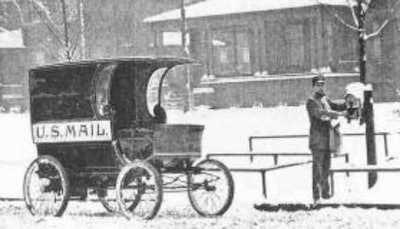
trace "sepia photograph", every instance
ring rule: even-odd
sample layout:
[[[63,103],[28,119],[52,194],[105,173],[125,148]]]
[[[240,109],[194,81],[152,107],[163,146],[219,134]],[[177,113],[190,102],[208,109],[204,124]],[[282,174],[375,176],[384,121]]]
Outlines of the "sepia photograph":
[[[313,228],[324,229],[400,229],[400,0],[0,0],[0,229],[85,229],[136,228],[159,229],[265,229]]]

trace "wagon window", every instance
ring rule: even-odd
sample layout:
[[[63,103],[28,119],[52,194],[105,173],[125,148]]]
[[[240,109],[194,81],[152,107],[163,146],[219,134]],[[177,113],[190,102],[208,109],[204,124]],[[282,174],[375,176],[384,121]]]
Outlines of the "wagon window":
[[[105,106],[109,103],[110,99],[110,84],[112,75],[117,65],[116,64],[112,64],[105,67],[100,71],[97,77],[95,85],[95,92],[96,112],[100,117],[104,117],[108,115],[105,111],[107,111],[106,110]]]
[[[151,115],[154,116],[153,109],[158,102],[160,80],[167,68],[160,68],[155,71],[150,78],[149,83],[148,81],[147,93],[146,98],[147,96],[147,107]],[[163,81],[163,88],[166,87],[165,82],[167,81]],[[163,90],[160,91],[163,92]]]

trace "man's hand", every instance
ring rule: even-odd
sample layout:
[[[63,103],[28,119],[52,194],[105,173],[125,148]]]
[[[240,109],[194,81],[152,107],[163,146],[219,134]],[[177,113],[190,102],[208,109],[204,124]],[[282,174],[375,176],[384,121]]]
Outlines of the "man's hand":
[[[340,116],[347,117],[348,115],[348,111],[346,110],[344,111],[338,112],[339,117]]]

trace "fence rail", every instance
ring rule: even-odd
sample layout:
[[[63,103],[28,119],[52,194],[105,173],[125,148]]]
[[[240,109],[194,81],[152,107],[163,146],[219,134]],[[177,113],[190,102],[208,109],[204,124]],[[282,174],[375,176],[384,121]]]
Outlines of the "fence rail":
[[[261,175],[262,185],[262,193],[265,198],[267,198],[267,191],[266,174],[267,172],[297,166],[306,164],[312,162],[312,160],[301,162],[278,165],[278,157],[308,157],[312,155],[311,153],[299,152],[295,153],[291,152],[263,152],[254,153],[253,141],[261,139],[283,139],[304,138],[308,138],[310,135],[272,135],[268,136],[251,136],[248,138],[249,144],[249,153],[212,153],[207,155],[206,158],[217,157],[249,157],[252,162],[254,157],[274,157],[274,166],[270,167],[260,168],[228,168],[233,172],[259,173]],[[387,136],[391,134],[387,132],[377,132],[374,136],[383,136],[385,156],[389,156],[388,140]],[[356,136],[363,136],[366,134],[360,133],[347,133],[341,136],[347,137]],[[337,155],[334,157],[344,157],[347,164],[349,161],[349,153]]]
[[[265,156],[270,156],[274,157],[274,166],[269,167],[257,168],[238,168],[228,167],[231,172],[253,173],[257,173],[261,175],[261,188],[263,196],[267,199],[267,190],[266,173],[269,172],[282,169],[308,164],[312,162],[312,160],[306,160],[306,161],[290,163],[286,164],[278,165],[278,156],[305,156],[310,157],[312,153],[286,153],[278,152],[276,153],[219,153],[209,154],[206,156],[208,159],[212,157],[242,157]],[[341,154],[334,157],[344,157],[347,164],[349,160],[348,154]]]
[[[281,157],[310,157],[312,153],[294,153],[278,152],[274,152],[272,153],[214,153],[208,154],[207,153],[206,158],[217,157],[248,157],[252,158],[256,157],[273,157],[274,159],[274,165],[278,165],[278,158]],[[349,156],[346,152],[346,154],[341,154],[334,157],[345,157],[345,160],[347,164],[349,161]]]
[[[288,139],[303,138],[307,138],[310,136],[308,135],[267,135],[265,136],[251,136],[248,138],[249,144],[249,148],[250,152],[253,152],[253,142],[254,140],[267,139]],[[387,136],[391,134],[387,132],[378,132],[374,134],[376,135],[374,136],[383,136],[384,146],[385,156],[389,156],[388,141],[388,140]],[[365,134],[363,133],[345,133],[347,134],[342,134],[343,137],[360,136],[365,136]],[[400,133],[396,133],[399,134],[400,134]]]

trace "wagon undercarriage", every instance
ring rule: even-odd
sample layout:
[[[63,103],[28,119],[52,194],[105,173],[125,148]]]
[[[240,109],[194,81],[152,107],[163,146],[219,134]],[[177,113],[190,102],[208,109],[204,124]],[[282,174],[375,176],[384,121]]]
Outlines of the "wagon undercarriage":
[[[158,169],[149,162],[138,160],[128,164],[120,170],[116,167],[93,167],[84,172],[76,173],[72,172],[68,173],[58,160],[51,156],[40,156],[29,167],[25,176],[24,189],[25,200],[29,210],[35,215],[48,215],[59,216],[63,214],[70,198],[86,199],[89,190],[97,196],[107,211],[112,212],[122,211],[127,218],[138,217],[145,219],[151,219],[156,215],[161,205],[163,193],[176,192],[187,192],[192,206],[201,216],[215,216],[223,214],[229,207],[233,198],[233,181],[227,168],[218,161],[210,160],[204,160],[196,165],[181,163],[187,167],[175,167]]]

